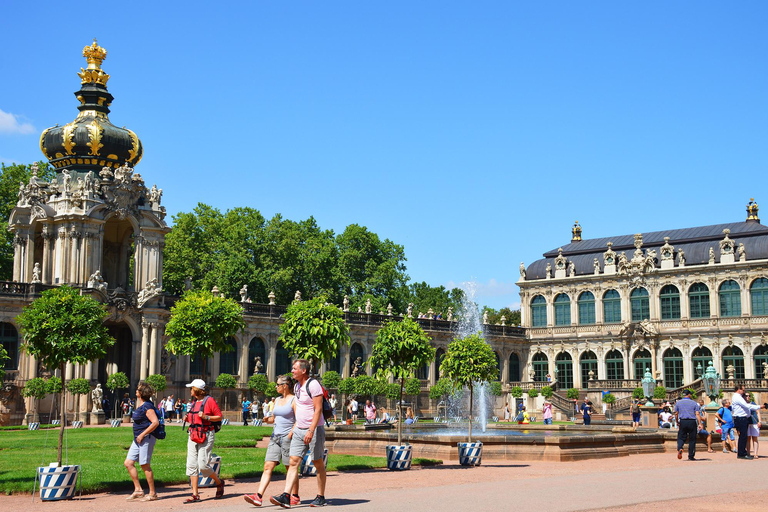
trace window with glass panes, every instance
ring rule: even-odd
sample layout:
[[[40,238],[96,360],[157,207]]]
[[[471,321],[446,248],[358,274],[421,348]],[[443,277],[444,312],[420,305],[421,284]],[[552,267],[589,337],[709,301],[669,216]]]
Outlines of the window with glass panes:
[[[764,374],[763,362],[768,366],[768,346],[762,345],[758,346],[754,352],[755,376],[757,378],[762,378]]]
[[[652,364],[651,353],[647,349],[643,349],[636,352],[633,361],[635,374],[634,372],[634,379],[643,379],[646,369],[651,370]]]
[[[549,373],[548,364],[548,360],[545,354],[541,352],[535,354],[532,360],[532,362],[534,373],[534,381],[543,382],[547,380],[545,376]]]
[[[681,318],[680,305],[680,299],[679,290],[673,285],[666,285],[661,289],[660,294],[661,318],[663,320],[675,320]]]
[[[516,353],[512,353],[509,358],[509,382],[518,382],[521,380],[520,375],[520,358]]]
[[[589,325],[595,323],[595,296],[590,292],[584,292],[580,294],[578,301],[579,323],[581,325]]]
[[[568,389],[573,387],[573,365],[571,355],[565,352],[561,352],[556,358],[556,370],[557,368],[556,378],[560,388]]]
[[[649,309],[649,295],[647,290],[643,288],[636,288],[630,293],[631,317],[632,322],[638,322],[650,318]]]
[[[720,315],[722,317],[726,317],[741,316],[741,309],[740,288],[737,282],[733,280],[727,280],[721,284],[719,291]]]
[[[5,361],[4,368],[7,371],[18,370],[19,346],[19,340],[16,328],[11,324],[3,321],[0,325],[0,341],[9,358]]]
[[[597,357],[593,352],[590,351],[583,353],[580,359],[581,375],[581,388],[588,388],[589,376],[590,369],[593,373],[595,379],[599,379]]]
[[[617,350],[611,350],[606,355],[606,378],[609,380],[624,380],[624,365],[623,356],[621,352]]]
[[[291,372],[292,362],[288,351],[284,346],[282,342],[278,342],[275,355],[275,367],[276,375],[283,375]],[[352,347],[350,353],[353,364],[358,355],[364,356],[362,346],[356,343]],[[357,346],[359,350],[358,352],[355,351]],[[365,362],[365,358],[363,356],[363,362]]]
[[[532,327],[546,327],[547,322],[546,300],[543,296],[539,295],[532,299],[530,307],[531,311]]]
[[[571,324],[570,309],[570,298],[565,294],[560,294],[555,297],[554,302],[555,325],[560,326],[569,325]]]
[[[705,371],[709,364],[713,359],[711,352],[707,347],[698,347],[693,351],[691,360],[693,367],[693,374],[697,379],[700,378]]]
[[[666,388],[671,389],[677,388],[683,386],[683,361],[682,354],[679,349],[675,348],[665,350],[663,357],[664,377],[664,383]]]
[[[763,316],[768,315],[768,279],[764,278],[757,278],[752,284],[750,288],[752,315],[757,316]]]
[[[722,358],[724,374],[727,376],[727,370],[728,366],[733,365],[734,369],[734,378],[739,379],[745,379],[745,369],[743,352],[736,346],[731,347],[727,347],[723,352]]]
[[[688,295],[690,318],[710,318],[710,300],[708,287],[702,283],[695,283],[690,287]]]
[[[617,290],[608,290],[603,296],[603,319],[604,323],[621,323],[621,299]]]
[[[232,338],[228,338],[225,343],[230,347],[229,351],[221,351],[219,358],[219,373],[226,373],[231,375],[235,375],[238,373],[237,368],[237,346],[236,341]]]
[[[203,358],[199,356],[193,356],[190,360],[190,375],[194,377],[199,377],[205,379],[205,376],[203,376]]]

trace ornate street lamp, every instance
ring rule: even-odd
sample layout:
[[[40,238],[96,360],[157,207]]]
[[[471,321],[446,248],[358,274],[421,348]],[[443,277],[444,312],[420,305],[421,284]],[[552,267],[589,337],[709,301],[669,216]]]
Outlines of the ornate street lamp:
[[[656,385],[656,382],[651,373],[650,368],[646,368],[644,376],[641,382],[642,387],[644,395],[647,401],[645,406],[652,407],[654,406],[652,399]]]
[[[702,378],[703,374],[703,369],[701,363],[702,362],[699,362],[696,367],[696,373],[697,377]]]
[[[711,401],[707,407],[717,407],[716,400],[720,391],[720,382],[721,378],[714,368],[712,361],[709,361],[708,366],[702,378],[705,388],[705,393],[709,396]]]

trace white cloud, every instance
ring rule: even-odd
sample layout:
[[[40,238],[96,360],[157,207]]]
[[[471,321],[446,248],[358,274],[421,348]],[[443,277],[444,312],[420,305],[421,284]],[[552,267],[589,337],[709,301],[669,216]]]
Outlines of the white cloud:
[[[18,116],[11,113],[7,113],[0,109],[0,133],[17,134],[29,134],[34,133],[37,131],[31,123],[20,121]]]

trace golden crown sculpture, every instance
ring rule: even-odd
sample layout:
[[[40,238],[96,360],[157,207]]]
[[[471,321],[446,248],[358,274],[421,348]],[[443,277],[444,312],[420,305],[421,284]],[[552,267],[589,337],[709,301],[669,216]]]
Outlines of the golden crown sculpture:
[[[759,210],[758,204],[754,200],[754,198],[751,198],[747,206],[747,221],[751,220],[760,221],[758,214]]]
[[[93,83],[100,84],[105,86],[110,76],[100,68],[101,64],[106,57],[107,51],[98,45],[95,38],[91,46],[85,46],[83,50],[83,55],[86,59],[88,63],[87,69],[81,68],[81,72],[77,74],[82,80],[81,84]]]

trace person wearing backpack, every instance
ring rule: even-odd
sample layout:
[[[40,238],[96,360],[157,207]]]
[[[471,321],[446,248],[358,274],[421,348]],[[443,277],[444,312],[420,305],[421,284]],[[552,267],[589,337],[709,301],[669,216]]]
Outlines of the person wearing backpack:
[[[157,410],[151,400],[154,390],[151,385],[142,380],[138,385],[136,390],[137,406],[132,414],[134,438],[126,458],[124,464],[133,482],[135,490],[126,500],[131,501],[137,500],[146,501],[152,501],[157,500],[157,496],[154,483],[153,472],[150,464],[153,451],[157,437],[153,434],[160,424]],[[145,495],[140,484],[136,467],[137,460],[144,472],[149,488],[149,493]]]
[[[189,476],[193,494],[183,502],[192,503],[201,501],[198,492],[199,475],[212,478],[216,484],[216,491],[215,498],[221,498],[224,494],[224,481],[218,476],[210,465],[210,460],[214,444],[215,432],[220,428],[222,416],[220,409],[215,400],[206,394],[206,383],[201,379],[195,379],[185,387],[191,388],[191,394],[194,401],[189,410],[186,421],[190,424],[187,448],[186,476]]]
[[[639,404],[639,399],[634,397],[630,408],[632,416],[632,425],[633,429],[637,429],[639,427],[641,416],[641,412]]]

